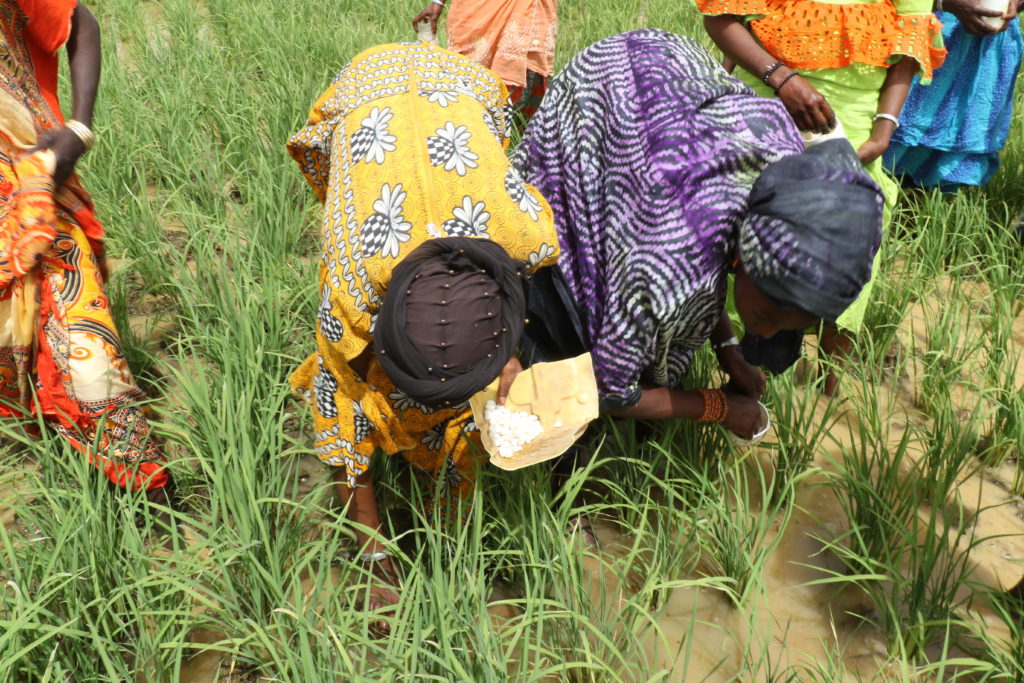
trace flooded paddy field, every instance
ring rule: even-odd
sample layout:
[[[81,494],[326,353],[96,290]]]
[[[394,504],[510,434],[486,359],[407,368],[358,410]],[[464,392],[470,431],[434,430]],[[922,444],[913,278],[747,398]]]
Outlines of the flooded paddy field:
[[[157,533],[138,498],[117,493],[55,435],[29,421],[0,423],[0,680],[271,681],[427,680],[664,681],[974,681],[1024,679],[1024,598],[1017,589],[1024,575],[1024,258],[1009,228],[1024,198],[1024,144],[1019,109],[1002,171],[987,189],[954,196],[905,194],[888,242],[867,325],[837,399],[825,400],[815,384],[813,335],[804,365],[770,382],[767,398],[775,430],[754,450],[736,449],[719,429],[680,423],[653,425],[606,420],[579,444],[580,468],[557,494],[543,465],[512,473],[485,468],[464,522],[449,525],[423,506],[415,479],[400,457],[376,462],[381,499],[399,547],[403,597],[394,616],[366,613],[366,584],[374,579],[342,559],[353,543],[330,491],[329,471],[314,457],[306,409],[289,395],[286,378],[313,345],[318,209],[283,146],[314,98],[349,57],[368,45],[409,37],[418,2],[355,3],[95,0],[107,50],[96,127],[102,141],[80,170],[110,234],[111,294],[132,366],[152,400],[151,410],[174,470],[181,504],[171,535]],[[608,3],[562,0],[559,61],[602,36],[647,25],[698,36],[701,25],[688,3],[660,0]],[[693,368],[694,386],[718,381],[710,353]],[[597,543],[577,529],[580,518],[591,520]],[[382,618],[391,626],[388,638],[376,633]]]

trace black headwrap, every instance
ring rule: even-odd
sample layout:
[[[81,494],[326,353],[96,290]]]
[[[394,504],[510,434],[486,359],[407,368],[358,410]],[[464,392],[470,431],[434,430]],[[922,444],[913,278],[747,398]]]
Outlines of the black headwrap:
[[[760,290],[785,306],[806,311],[832,323],[855,300],[871,276],[872,262],[881,240],[883,197],[880,188],[864,170],[851,144],[845,138],[824,142],[798,155],[787,157],[766,167],[753,186],[748,203],[748,212],[740,229],[739,250],[744,269]]]
[[[453,405],[467,400],[495,379],[514,352],[523,331],[525,308],[525,296],[521,265],[512,259],[501,246],[489,240],[461,237],[448,237],[426,241],[407,255],[394,270],[374,329],[374,351],[385,372],[401,392],[427,406]]]

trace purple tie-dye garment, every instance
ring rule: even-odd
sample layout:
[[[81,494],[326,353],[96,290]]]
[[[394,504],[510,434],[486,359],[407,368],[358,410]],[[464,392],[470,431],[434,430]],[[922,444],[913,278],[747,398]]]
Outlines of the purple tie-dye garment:
[[[550,201],[562,250],[559,263],[583,317],[587,344],[592,350],[603,406],[610,408],[630,406],[639,399],[639,382],[680,388],[696,351],[709,336],[724,308],[727,269],[736,252],[738,230],[753,182],[766,164],[803,151],[801,137],[780,101],[757,97],[749,87],[728,75],[694,40],[657,30],[641,30],[604,39],[576,55],[553,81],[513,160],[518,171]]]

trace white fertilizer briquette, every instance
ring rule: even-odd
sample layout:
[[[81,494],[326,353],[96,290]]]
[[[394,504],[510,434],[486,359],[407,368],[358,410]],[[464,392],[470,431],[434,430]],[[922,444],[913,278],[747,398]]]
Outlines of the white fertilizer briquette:
[[[540,420],[536,415],[526,412],[515,412],[504,406],[497,405],[495,401],[488,401],[485,406],[484,413],[484,418],[488,425],[489,436],[497,455],[504,458],[509,458],[522,449],[524,445],[542,433],[543,429]]]

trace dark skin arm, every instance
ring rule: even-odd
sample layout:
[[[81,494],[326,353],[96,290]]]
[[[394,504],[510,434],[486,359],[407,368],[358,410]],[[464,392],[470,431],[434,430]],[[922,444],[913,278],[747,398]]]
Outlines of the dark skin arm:
[[[639,402],[635,405],[622,410],[608,412],[610,415],[635,419],[696,419],[703,412],[704,406],[703,399],[699,392],[674,390],[663,387],[646,386],[641,389]],[[721,424],[743,438],[749,438],[755,434],[761,426],[761,413],[756,399],[739,394],[727,394],[728,408],[726,420]]]
[[[1015,17],[1022,3],[1015,2],[1009,3],[1006,13],[1002,13],[996,10],[982,8],[976,0],[943,0],[942,5],[942,10],[953,14],[968,33],[979,35],[993,35],[1007,29],[1009,24],[1004,24],[1001,29],[996,29],[982,20],[985,16],[993,18],[1002,16],[1007,22]]]
[[[663,387],[645,386],[641,390],[639,403],[620,411],[608,411],[609,415],[638,419],[696,419],[704,411],[703,397],[697,391],[677,391]],[[749,438],[760,428],[761,414],[755,398],[739,394],[728,394],[728,412],[724,425],[742,437]],[[504,367],[500,376],[497,399],[497,404],[502,405],[506,402],[510,388],[515,378],[523,369],[519,359],[513,356]],[[727,316],[723,313],[728,325],[727,332],[721,321],[715,331],[725,335],[722,340],[732,337],[732,329]],[[742,362],[762,379],[761,391],[763,391],[763,377],[757,369],[750,366],[741,358]]]
[[[69,59],[72,89],[72,118],[91,128],[101,69],[101,49],[99,25],[92,13],[82,5],[78,5],[72,14],[71,31],[66,46]],[[68,128],[62,127],[45,132],[38,140],[37,149],[49,149],[54,152],[56,163],[54,179],[57,186],[61,185],[73,172],[78,159],[85,152],[85,148],[78,136]]]
[[[737,15],[704,16],[704,26],[709,36],[722,51],[729,62],[739,66],[758,78],[762,78],[770,66],[779,61],[759,44]],[[778,91],[778,96],[800,130],[826,134],[835,127],[836,119],[834,112],[824,97],[801,76],[793,76]],[[769,85],[775,89],[794,72],[788,66],[781,66],[769,77]]]
[[[387,549],[380,541],[382,526],[372,476],[368,470],[357,477],[355,489],[348,485],[346,471],[342,468],[334,473],[335,491],[338,500],[346,507],[347,517],[353,523],[357,546],[360,553],[374,553]],[[386,605],[395,605],[398,601],[398,593],[387,585],[379,585],[371,590],[371,609],[378,609]],[[357,357],[349,361],[349,365],[358,376],[365,381],[368,375],[369,366],[373,357],[372,346],[368,345]],[[375,564],[376,573],[387,584],[397,587],[400,583],[389,558]],[[372,536],[363,529],[375,530],[380,535]]]
[[[880,93],[877,112],[889,114],[898,118],[905,102],[914,76],[918,68],[918,62],[910,57],[905,57],[888,68],[885,80]],[[896,127],[894,123],[886,119],[879,119],[874,122],[871,137],[858,148],[858,155],[865,166],[883,154],[888,147]]]
[[[719,344],[728,340],[735,335],[733,327],[727,311],[723,309],[722,313],[716,326],[711,335],[710,340],[721,369],[729,375],[732,387],[742,394],[758,400],[764,392],[766,382],[766,378],[760,370],[748,363],[737,345],[733,345],[718,348]]]
[[[425,19],[430,21],[431,30],[435,35],[437,32],[437,25],[444,8],[436,3],[431,3],[424,8],[420,13],[413,18],[412,23],[414,30],[418,30],[418,26],[419,22]]]

